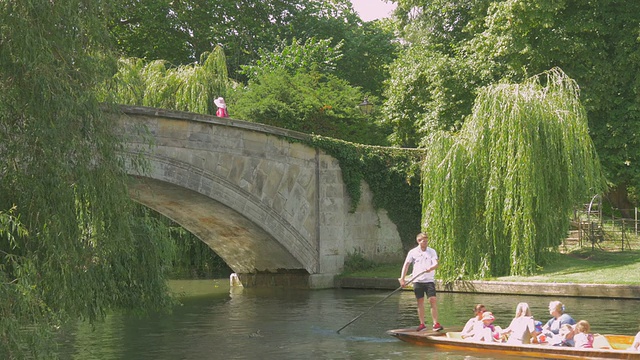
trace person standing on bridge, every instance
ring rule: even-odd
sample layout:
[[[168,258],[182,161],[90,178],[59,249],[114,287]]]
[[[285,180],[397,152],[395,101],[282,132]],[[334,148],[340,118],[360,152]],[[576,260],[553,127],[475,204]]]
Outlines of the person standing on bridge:
[[[444,329],[438,321],[438,315],[436,299],[435,276],[435,270],[438,266],[438,257],[436,251],[432,248],[428,247],[428,236],[424,233],[419,233],[416,238],[418,246],[409,251],[405,260],[399,280],[401,286],[404,287],[407,283],[405,279],[409,266],[413,264],[412,275],[414,292],[417,300],[417,307],[420,324],[417,329],[417,332],[426,329],[425,320],[425,309],[424,302],[425,292],[430,303],[433,324],[432,328],[435,332]]]
[[[215,99],[214,98],[214,103],[218,108],[216,114],[216,116],[224,118],[229,117],[225,101],[223,97],[219,97]]]

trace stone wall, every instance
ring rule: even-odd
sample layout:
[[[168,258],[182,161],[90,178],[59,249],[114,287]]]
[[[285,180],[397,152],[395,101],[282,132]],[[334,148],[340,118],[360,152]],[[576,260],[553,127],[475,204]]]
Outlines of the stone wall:
[[[636,300],[640,298],[640,285],[606,284],[555,283],[514,282],[473,280],[469,281],[459,281],[446,285],[442,281],[436,280],[436,288],[438,292],[495,294],[514,295],[529,295],[563,297],[606,298],[611,299],[631,299]],[[367,289],[390,290],[398,288],[399,284],[397,278],[341,278],[336,286],[352,289]],[[405,290],[411,290],[412,286],[408,286]],[[400,267],[397,272],[400,273]]]
[[[362,184],[362,197],[355,213],[349,213],[350,203],[337,160],[321,151],[291,140],[304,140],[307,135],[268,126],[231,119],[150,108],[122,106],[125,113],[120,120],[120,128],[127,139],[128,149],[126,155],[130,160],[141,154],[151,166],[145,174],[131,169],[131,174],[146,177],[187,189],[225,206],[248,219],[270,237],[272,251],[267,254],[260,251],[264,244],[239,239],[227,234],[229,240],[247,242],[239,245],[237,254],[233,254],[233,246],[222,248],[224,233],[222,226],[213,231],[206,231],[206,223],[191,224],[200,228],[198,236],[209,245],[234,269],[234,264],[241,265],[234,257],[243,258],[242,269],[245,273],[248,265],[245,259],[271,257],[253,268],[254,272],[305,269],[310,275],[323,275],[312,281],[327,285],[333,281],[333,275],[342,272],[346,255],[356,252],[371,260],[402,258],[402,245],[396,227],[389,219],[385,211],[372,209],[372,196],[366,183]],[[295,266],[286,255],[277,255],[276,246],[294,257],[300,264]],[[165,210],[185,222],[186,216],[180,216],[180,208]],[[149,130],[147,137],[139,133],[141,124]],[[171,201],[165,201],[162,206],[170,207]],[[185,208],[189,203],[182,202],[180,207]],[[227,223],[224,230],[233,226]]]

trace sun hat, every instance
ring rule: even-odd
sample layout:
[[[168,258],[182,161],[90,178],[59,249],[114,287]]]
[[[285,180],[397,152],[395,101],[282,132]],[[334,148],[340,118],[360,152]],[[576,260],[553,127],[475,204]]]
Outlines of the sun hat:
[[[222,108],[226,108],[226,104],[224,98],[220,97],[219,97],[215,99],[214,98],[214,103],[217,107]]]
[[[495,318],[492,313],[493,312],[484,312],[482,317],[482,321],[489,320],[495,320]]]

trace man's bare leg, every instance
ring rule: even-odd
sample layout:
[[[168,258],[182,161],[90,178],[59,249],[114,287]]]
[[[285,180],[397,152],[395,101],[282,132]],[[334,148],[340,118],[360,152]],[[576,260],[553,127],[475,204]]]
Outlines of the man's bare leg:
[[[424,301],[424,297],[422,298],[417,299],[417,307],[420,324],[424,324],[425,322],[425,314]]]

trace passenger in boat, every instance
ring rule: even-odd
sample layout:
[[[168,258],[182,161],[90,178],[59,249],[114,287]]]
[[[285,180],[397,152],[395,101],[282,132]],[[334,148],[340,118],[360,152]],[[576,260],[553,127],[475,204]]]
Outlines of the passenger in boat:
[[[530,344],[532,338],[536,337],[538,333],[535,328],[535,322],[528,304],[523,302],[517,305],[514,319],[511,322],[509,326],[500,333],[501,337],[508,336],[507,343],[510,344]]]
[[[543,325],[541,321],[535,320],[534,323],[536,332],[540,333],[534,338],[532,338],[532,342],[540,344],[547,343],[546,336],[543,332],[542,327]]]
[[[500,334],[501,328],[493,324],[495,318],[491,312],[484,312],[482,315],[482,327],[475,327],[475,332],[472,337],[471,340],[475,341],[494,342],[500,338]]]
[[[420,324],[417,329],[418,332],[426,329],[425,320],[425,311],[424,302],[425,292],[429,301],[431,309],[431,315],[433,322],[432,330],[437,331],[444,330],[438,320],[438,315],[436,299],[435,276],[435,271],[438,266],[438,257],[436,251],[432,248],[428,247],[428,237],[426,233],[419,233],[416,237],[417,246],[409,251],[404,263],[399,280],[401,287],[405,287],[407,283],[405,279],[409,266],[413,264],[412,274],[414,294],[416,295],[418,313]]]
[[[571,325],[575,325],[576,321],[568,314],[564,313],[564,305],[559,301],[551,301],[549,304],[549,312],[552,317],[543,327],[543,331],[546,336],[547,340],[550,345],[559,345],[562,341],[561,337],[557,335],[559,335],[559,331],[562,325],[567,324]]]
[[[633,344],[628,348],[628,350],[635,351],[640,351],[640,332],[638,332],[635,337],[634,340]]]
[[[476,329],[480,329],[483,325],[482,320],[482,316],[486,309],[483,304],[476,304],[473,311],[474,311],[475,316],[469,319],[465,325],[461,333],[461,337],[464,338],[472,337],[474,334]]]
[[[555,343],[552,345],[561,346],[567,346],[571,347],[575,346],[575,343],[573,339],[574,335],[574,328],[573,326],[568,324],[563,324],[560,329],[558,336],[559,336],[561,341],[559,343]]]
[[[574,334],[573,339],[575,343],[575,348],[593,348],[594,336],[590,332],[590,324],[585,320],[581,320],[574,326]]]

